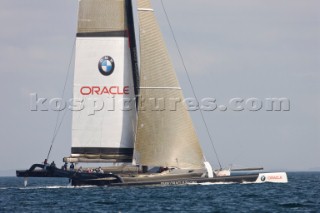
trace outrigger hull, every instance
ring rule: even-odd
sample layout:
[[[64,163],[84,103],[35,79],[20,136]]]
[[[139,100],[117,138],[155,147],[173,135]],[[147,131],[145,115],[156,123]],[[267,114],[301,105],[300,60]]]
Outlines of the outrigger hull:
[[[34,164],[30,169],[26,170],[17,170],[16,172],[16,176],[19,177],[29,178],[30,177],[56,178],[67,178],[73,183],[81,182],[83,184],[76,184],[79,185],[92,185],[91,181],[97,181],[93,185],[108,185],[112,183],[119,183],[123,182],[120,176],[110,173],[103,174],[99,173],[88,173],[80,172],[69,170],[58,169],[58,168],[47,166],[40,164]]]

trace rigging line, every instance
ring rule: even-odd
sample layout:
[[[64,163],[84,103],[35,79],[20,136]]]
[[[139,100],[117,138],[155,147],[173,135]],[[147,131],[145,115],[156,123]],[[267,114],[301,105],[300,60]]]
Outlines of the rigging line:
[[[65,116],[67,112],[67,111],[66,109],[59,124],[57,128],[57,132],[56,133],[53,137],[51,145],[46,159],[49,160],[50,154],[53,147],[54,142],[57,136],[61,126],[63,122]]]
[[[66,112],[64,114],[60,122],[60,125],[59,123],[61,111],[59,111],[56,120],[56,122],[50,147],[48,152],[47,157],[46,159],[49,160],[49,159],[53,145],[55,141],[55,139],[60,129],[62,123],[65,116]],[[69,63],[66,77],[62,93],[62,100],[64,99],[65,93],[66,88],[70,73],[71,64],[72,64],[74,52],[76,41],[76,39],[74,39],[73,45],[71,53],[71,55]]]
[[[180,48],[176,38],[170,21],[164,5],[163,0],[161,0],[162,7],[166,17],[168,23],[176,46],[181,60],[186,74],[192,90],[193,94],[194,95],[197,102],[199,103],[199,101],[198,99],[194,88],[189,74],[186,66],[185,63],[184,59],[180,50]],[[202,120],[205,126],[206,130],[207,133],[213,149],[217,159],[217,160],[221,170],[222,168],[218,154],[213,142],[213,139],[211,135],[206,121],[205,120],[205,119],[202,111],[200,107],[200,112]]]

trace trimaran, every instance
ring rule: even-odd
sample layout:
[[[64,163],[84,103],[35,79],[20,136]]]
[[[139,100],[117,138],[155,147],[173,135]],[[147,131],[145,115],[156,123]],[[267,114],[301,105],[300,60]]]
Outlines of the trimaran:
[[[55,177],[68,178],[74,186],[83,185],[101,185],[116,186],[139,185],[169,185],[226,182],[238,183],[249,182],[257,183],[268,182],[275,182],[282,183],[287,182],[287,176],[285,172],[271,173],[253,173],[237,175],[231,175],[230,169],[222,170],[214,170],[205,159],[189,114],[184,105],[182,92],[169,56],[152,8],[149,0],[137,0],[137,8],[139,20],[140,56],[140,67],[138,64],[132,1],[128,0],[79,0],[78,27],[76,39],[74,85],[74,105],[80,109],[73,111],[71,156],[64,158],[64,162],[71,163],[113,163],[113,166],[103,168],[103,172],[89,172],[77,169],[71,170],[59,169],[55,167],[42,164],[34,164],[29,170],[17,170],[17,177]]]

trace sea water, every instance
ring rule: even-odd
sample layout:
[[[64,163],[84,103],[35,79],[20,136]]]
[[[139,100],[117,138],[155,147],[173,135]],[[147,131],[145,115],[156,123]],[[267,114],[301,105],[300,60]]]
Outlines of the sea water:
[[[0,177],[0,212],[116,212],[320,212],[320,172],[307,172],[305,173],[288,173],[289,183],[285,184],[266,183],[260,184],[208,184],[202,185],[135,187],[71,187],[67,179],[41,178],[30,178],[27,188],[23,186],[23,178],[9,177]]]

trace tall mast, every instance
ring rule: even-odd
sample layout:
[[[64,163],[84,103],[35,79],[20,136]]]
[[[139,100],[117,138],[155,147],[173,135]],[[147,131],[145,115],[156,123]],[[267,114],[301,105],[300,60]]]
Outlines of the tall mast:
[[[134,85],[135,95],[138,96],[139,94],[139,70],[137,53],[136,38],[135,33],[135,29],[133,11],[132,0],[126,0],[126,7],[127,17],[129,41],[131,56],[132,66]]]

